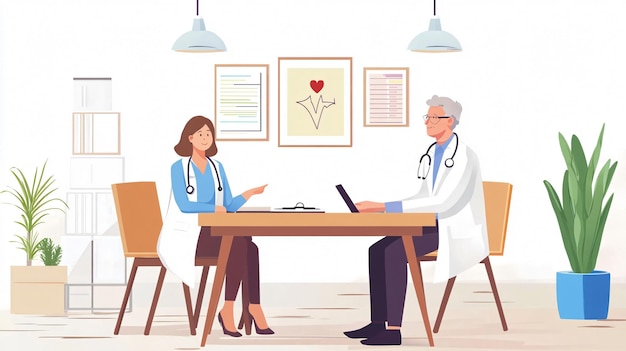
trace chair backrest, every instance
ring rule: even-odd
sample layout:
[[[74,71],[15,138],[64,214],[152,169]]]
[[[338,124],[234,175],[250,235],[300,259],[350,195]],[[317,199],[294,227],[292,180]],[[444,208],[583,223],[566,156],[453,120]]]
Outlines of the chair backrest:
[[[157,257],[157,243],[162,225],[162,216],[155,182],[129,182],[125,183],[112,184],[112,190],[114,198],[120,232],[125,256],[128,257]]]
[[[490,254],[492,256],[499,256],[503,255],[507,229],[512,189],[512,184],[508,183],[500,182],[483,181],[483,187],[485,203],[485,207]]]

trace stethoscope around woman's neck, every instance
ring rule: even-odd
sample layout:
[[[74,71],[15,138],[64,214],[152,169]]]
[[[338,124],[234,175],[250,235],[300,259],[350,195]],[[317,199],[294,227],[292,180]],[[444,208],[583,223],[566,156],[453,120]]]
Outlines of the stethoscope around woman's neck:
[[[193,158],[189,157],[187,168],[187,185],[186,190],[189,195],[193,194],[195,190],[194,185],[193,187],[190,183],[190,173],[189,175],[191,161],[192,159]],[[208,161],[211,163],[215,171],[217,177],[218,183],[218,191],[222,191],[221,181],[219,175],[219,173],[214,162],[207,156]]]
[[[433,147],[438,143],[435,142],[429,146],[425,154],[421,156],[418,168],[418,179],[423,179],[425,180],[429,173],[432,159],[429,153],[432,147]],[[454,151],[451,157],[447,158],[444,162],[444,165],[448,168],[454,167],[454,161],[453,159],[457,151],[459,142],[458,135],[455,133],[453,133],[456,142]],[[422,168],[422,164],[425,157],[427,158],[428,162],[428,168],[425,172],[426,172],[424,175],[424,170]],[[422,172],[419,171],[422,170]]]

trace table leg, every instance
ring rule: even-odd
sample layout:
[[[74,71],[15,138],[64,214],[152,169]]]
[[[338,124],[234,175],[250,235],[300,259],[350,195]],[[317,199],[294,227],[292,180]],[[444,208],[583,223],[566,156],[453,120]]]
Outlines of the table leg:
[[[419,262],[417,259],[415,248],[413,242],[412,236],[404,235],[402,238],[411,274],[417,297],[430,346],[434,346],[434,342],[431,328],[428,315],[421,269]]]
[[[207,337],[211,330],[213,321],[215,317],[218,302],[224,281],[228,260],[233,240],[233,236],[223,236],[221,240],[220,250],[219,251],[217,265],[210,297],[208,309],[205,322],[201,344],[202,347],[205,346]]]

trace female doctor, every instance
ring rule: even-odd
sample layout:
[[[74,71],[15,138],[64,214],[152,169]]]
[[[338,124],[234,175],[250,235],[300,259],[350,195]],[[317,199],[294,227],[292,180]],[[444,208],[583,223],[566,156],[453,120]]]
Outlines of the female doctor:
[[[424,118],[424,125],[428,136],[436,139],[419,159],[416,181],[416,193],[400,201],[384,202],[363,201],[355,204],[360,212],[421,212],[438,214],[436,227],[423,227],[423,235],[412,238],[418,257],[438,249],[434,277],[434,282],[441,282],[453,277],[477,264],[489,254],[481,173],[477,155],[467,146],[461,142],[458,135],[453,130],[459,122],[462,108],[458,102],[446,97],[434,96],[426,102],[429,108]],[[371,323],[362,328],[344,333],[351,338],[365,338],[362,343],[368,345],[397,345],[401,343],[400,331],[407,285],[407,257],[400,237],[385,237],[370,247],[369,259],[371,312]]]
[[[249,189],[240,195],[232,196],[224,168],[220,162],[212,158],[218,152],[214,141],[215,131],[213,124],[208,118],[201,116],[194,116],[187,122],[181,134],[179,143],[174,147],[176,153],[183,157],[171,166],[172,191],[166,217],[158,242],[158,254],[165,267],[192,288],[195,284],[195,257],[217,256],[222,237],[210,235],[210,227],[198,227],[196,214],[202,212],[236,212],[251,196],[262,193],[267,185]],[[225,334],[235,337],[242,336],[235,328],[233,307],[236,296],[241,282],[246,276],[248,280],[251,319],[258,334],[273,334],[267,323],[260,305],[258,249],[249,237],[234,237],[226,271],[225,302],[218,315],[218,320]]]

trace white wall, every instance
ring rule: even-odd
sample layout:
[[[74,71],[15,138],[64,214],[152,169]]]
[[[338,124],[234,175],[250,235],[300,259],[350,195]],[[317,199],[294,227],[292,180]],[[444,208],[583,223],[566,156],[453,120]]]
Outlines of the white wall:
[[[451,0],[437,2],[443,28],[457,36],[464,48],[462,53],[436,55],[409,53],[405,48],[414,35],[426,29],[433,10],[431,1],[316,0],[200,1],[200,10],[208,29],[218,33],[229,47],[226,53],[199,55],[176,53],[169,49],[179,35],[190,29],[195,12],[194,1],[154,0],[31,1],[3,0],[0,21],[5,35],[1,44],[2,120],[0,138],[4,157],[0,163],[3,185],[8,183],[9,165],[31,171],[47,159],[63,193],[68,187],[71,146],[72,77],[101,76],[113,77],[113,109],[122,113],[122,153],[126,160],[126,181],[157,180],[163,208],[169,192],[169,165],[177,158],[172,149],[186,120],[195,114],[213,115],[213,68],[216,63],[270,63],[270,142],[221,142],[218,157],[226,166],[234,192],[269,182],[266,193],[253,199],[248,205],[285,205],[299,201],[324,207],[328,211],[347,211],[333,186],[341,181],[357,200],[392,200],[404,196],[406,185],[414,182],[418,158],[430,143],[418,118],[426,111],[425,100],[434,94],[449,96],[462,102],[464,109],[458,132],[462,140],[474,148],[481,157],[483,179],[511,182],[514,186],[505,257],[493,259],[498,280],[552,280],[556,271],[569,269],[554,216],[542,181],[546,179],[560,185],[563,167],[556,133],[579,134],[586,149],[592,149],[603,121],[607,123],[602,157],[620,161],[612,188],[616,194],[605,232],[597,268],[611,271],[616,281],[626,279],[622,253],[626,250],[623,212],[626,207],[626,149],[622,137],[626,55],[622,45],[626,25],[620,15],[626,11],[626,3],[618,0],[591,1]],[[290,56],[353,56],[353,148],[277,148],[277,58]],[[367,281],[367,248],[375,238],[255,238],[261,250],[262,282],[318,281]],[[408,128],[362,128],[362,68],[366,66],[410,66],[411,124]],[[23,263],[23,254],[8,243],[16,229],[12,210],[4,206],[0,213],[0,309],[8,303],[9,265]],[[62,217],[52,218],[44,230],[62,235]],[[484,272],[477,267],[459,278],[463,280],[484,279]],[[432,265],[424,265],[426,280],[432,277]]]

